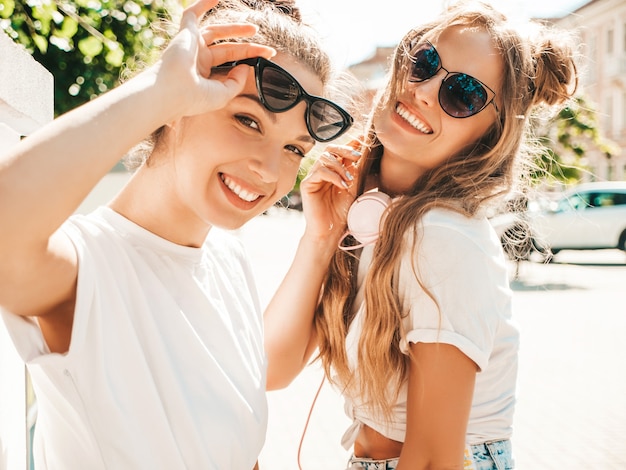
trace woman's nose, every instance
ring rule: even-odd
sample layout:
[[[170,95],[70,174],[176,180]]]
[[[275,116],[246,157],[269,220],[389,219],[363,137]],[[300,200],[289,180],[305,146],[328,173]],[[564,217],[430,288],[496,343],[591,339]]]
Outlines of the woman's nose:
[[[438,101],[438,95],[442,80],[439,76],[434,76],[427,80],[420,82],[409,83],[409,86],[414,98],[417,103],[427,107],[431,107],[436,105]]]
[[[274,183],[278,181],[280,173],[281,161],[282,154],[281,150],[268,146],[260,149],[256,155],[251,159],[251,168],[260,178],[263,182],[270,183]]]

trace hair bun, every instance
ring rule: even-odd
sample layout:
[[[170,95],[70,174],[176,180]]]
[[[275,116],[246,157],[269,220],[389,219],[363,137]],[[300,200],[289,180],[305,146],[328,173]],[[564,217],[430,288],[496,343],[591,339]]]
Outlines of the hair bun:
[[[545,29],[543,35],[537,35],[534,47],[534,59],[536,67],[534,82],[535,103],[538,104],[542,102],[550,106],[562,104],[572,97],[577,88],[578,78],[574,52],[570,47],[569,37],[562,31]]]
[[[302,16],[299,7],[296,6],[296,0],[241,0],[244,4],[253,9],[260,10],[267,8],[268,6],[273,8],[290,17],[298,23],[302,23]]]

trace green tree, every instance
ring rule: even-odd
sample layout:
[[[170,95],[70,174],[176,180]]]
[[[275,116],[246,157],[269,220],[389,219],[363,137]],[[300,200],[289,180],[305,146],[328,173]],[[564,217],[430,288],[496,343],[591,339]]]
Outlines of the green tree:
[[[22,45],[54,76],[55,111],[57,115],[67,111],[114,87],[126,67],[134,68],[137,62],[149,62],[164,43],[165,30],[153,26],[166,24],[170,12],[178,12],[178,3],[172,0],[0,0],[0,26],[13,40]]]
[[[543,179],[547,178],[565,183],[572,183],[580,181],[583,172],[588,170],[585,161],[590,151],[597,151],[609,158],[619,152],[617,146],[601,134],[596,111],[589,105],[583,96],[577,96],[569,106],[563,109],[552,119],[547,122],[543,122],[539,120],[534,121],[535,130],[540,142],[546,149],[539,157],[537,163],[538,168],[534,175],[535,179]]]

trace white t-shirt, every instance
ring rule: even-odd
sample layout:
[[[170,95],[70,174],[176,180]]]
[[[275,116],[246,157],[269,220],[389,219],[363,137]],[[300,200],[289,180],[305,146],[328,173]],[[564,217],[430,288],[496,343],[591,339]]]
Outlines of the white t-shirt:
[[[480,370],[477,376],[465,442],[471,445],[510,437],[512,432],[519,338],[518,330],[512,322],[512,299],[504,257],[497,236],[485,218],[468,218],[451,210],[433,209],[426,214],[418,227],[418,243],[416,252],[412,254],[412,240],[406,242],[406,252],[400,267],[399,294],[404,311],[408,313],[404,325],[406,335],[400,342],[401,351],[407,352],[409,343],[425,342],[430,343],[439,342],[454,345],[477,364]],[[358,430],[359,423],[364,423],[389,438],[403,443],[406,431],[406,411],[407,389],[405,384],[393,409],[393,422],[387,423],[365,406],[359,398],[346,396],[345,411],[355,421],[344,436],[343,444],[347,448],[353,444]],[[371,245],[364,248],[360,260],[358,277],[359,289],[355,305],[359,310],[351,325],[346,341],[351,368],[356,365],[357,348],[364,317],[363,280],[371,262],[373,249]],[[438,307],[417,282],[411,263],[415,260],[420,280],[438,302]]]
[[[66,355],[50,353],[34,320],[3,313],[6,325],[32,376],[39,406],[35,442],[36,469],[197,469],[252,469],[264,442],[267,419],[265,388],[266,365],[262,339],[262,317],[251,270],[238,240],[214,228],[201,248],[190,248],[171,243],[142,228],[108,208],[100,208],[88,216],[74,216],[62,227],[77,248],[79,267],[77,297],[70,350]]]

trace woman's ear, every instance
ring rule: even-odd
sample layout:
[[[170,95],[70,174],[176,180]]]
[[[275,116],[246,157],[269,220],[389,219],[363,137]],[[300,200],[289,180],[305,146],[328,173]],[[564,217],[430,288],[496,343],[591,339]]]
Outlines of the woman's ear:
[[[164,125],[166,132],[174,132],[175,135],[177,133],[177,129],[181,126],[181,123],[182,119],[180,118],[169,122]]]
[[[179,139],[182,139],[183,134],[184,123],[183,118],[179,118],[168,123],[164,125],[163,142],[166,143],[170,147],[179,143]]]
[[[155,165],[157,161],[162,162],[168,160],[167,156],[172,154],[174,152],[180,138],[183,124],[181,120],[177,119],[163,125],[155,132],[156,136],[154,141],[154,145],[145,162],[149,164],[148,166]]]

